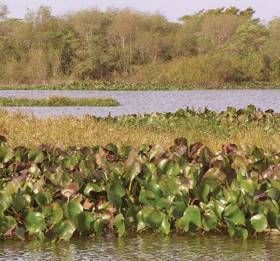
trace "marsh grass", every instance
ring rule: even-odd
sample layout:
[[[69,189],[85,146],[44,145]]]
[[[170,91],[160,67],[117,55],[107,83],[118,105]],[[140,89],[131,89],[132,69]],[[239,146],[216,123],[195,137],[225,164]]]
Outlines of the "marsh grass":
[[[161,116],[138,117],[111,119],[101,119],[89,116],[86,116],[82,118],[66,117],[42,119],[17,113],[12,113],[2,110],[0,113],[0,134],[5,136],[11,146],[29,146],[33,147],[42,144],[49,144],[62,147],[73,146],[80,146],[105,145],[109,143],[114,143],[118,145],[131,145],[135,147],[139,147],[143,144],[159,144],[165,147],[169,146],[173,142],[175,138],[182,136],[187,138],[190,143],[201,142],[205,144],[214,150],[220,149],[222,144],[227,143],[234,143],[238,145],[245,144],[251,144],[267,150],[279,151],[280,145],[280,121],[278,117],[268,123],[263,123],[259,120],[254,120],[248,123],[224,122],[214,116],[212,118],[210,113],[208,117],[191,116],[168,118]]]
[[[99,107],[104,106],[118,106],[119,102],[113,99],[109,98],[71,98],[65,97],[53,96],[46,98],[38,99],[18,98],[0,97],[0,106],[9,107],[13,106],[15,107],[28,106],[26,107],[37,106],[41,106],[39,107],[46,106],[52,107],[67,106],[95,106]]]

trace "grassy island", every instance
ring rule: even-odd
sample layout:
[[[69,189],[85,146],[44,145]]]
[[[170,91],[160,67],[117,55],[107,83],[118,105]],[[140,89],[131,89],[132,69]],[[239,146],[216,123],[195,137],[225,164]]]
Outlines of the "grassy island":
[[[118,106],[119,104],[116,100],[109,98],[75,98],[61,97],[57,97],[53,96],[53,97],[44,98],[40,99],[18,98],[10,98],[0,97],[0,106],[9,107],[13,106],[16,107],[20,107],[25,106],[29,107],[34,106],[41,106],[39,107],[46,106],[50,107],[71,106],[95,106],[99,107],[108,106]]]
[[[229,108],[225,111],[221,112],[215,112],[207,110],[195,111],[188,109],[180,110],[174,113],[158,113],[142,115],[132,115],[128,116],[100,118],[88,115],[81,118],[70,117],[48,118],[42,119],[18,113],[11,113],[0,109],[0,134],[5,135],[12,146],[25,146],[32,147],[47,143],[56,146],[64,147],[71,146],[90,146],[93,144],[105,145],[111,142],[121,146],[127,144],[131,144],[135,147],[139,148],[142,144],[160,144],[164,147],[168,147],[176,137],[184,136],[188,138],[191,143],[202,142],[214,150],[218,150],[223,143],[234,143],[238,145],[247,144],[255,145],[266,150],[279,150],[280,146],[280,114],[269,110],[265,112],[258,110],[253,106],[248,106],[248,108],[238,110],[233,108]]]

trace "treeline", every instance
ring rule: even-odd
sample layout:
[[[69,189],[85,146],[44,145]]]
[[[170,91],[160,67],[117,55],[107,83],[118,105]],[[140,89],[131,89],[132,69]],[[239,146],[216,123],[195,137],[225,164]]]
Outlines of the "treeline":
[[[110,9],[105,12],[95,9],[90,9],[77,12],[58,17],[53,15],[49,7],[40,7],[36,12],[28,11],[23,20],[7,18],[8,10],[7,6],[2,6],[0,12],[0,83],[5,84],[29,84],[59,82],[98,80],[177,85],[208,86],[259,82],[276,83],[280,82],[280,18],[275,18],[266,25],[254,17],[254,9],[240,10],[234,7],[201,11],[193,15],[181,17],[177,23],[168,21],[165,17],[159,14],[144,13],[128,9],[120,10]]]

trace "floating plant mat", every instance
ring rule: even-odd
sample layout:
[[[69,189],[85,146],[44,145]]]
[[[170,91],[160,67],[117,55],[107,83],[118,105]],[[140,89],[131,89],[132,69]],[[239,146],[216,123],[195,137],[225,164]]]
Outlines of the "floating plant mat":
[[[158,145],[143,145],[139,150],[127,145],[119,147],[113,144],[104,146],[58,148],[46,145],[31,149],[24,147],[11,148],[4,137],[1,136],[0,156],[0,234],[3,239],[14,237],[24,240],[32,238],[62,240],[69,240],[75,236],[82,235],[87,236],[91,235],[100,236],[110,232],[122,237],[130,233],[155,232],[167,235],[173,232],[182,233],[192,232],[201,234],[207,232],[224,233],[234,237],[246,238],[273,229],[280,230],[280,154],[275,152],[266,152],[255,146],[243,146],[239,148],[233,144],[225,144],[220,151],[214,153],[206,146],[200,143],[196,143],[189,146],[185,138],[178,138],[171,147],[167,150]]]
[[[20,98],[16,98],[0,97],[0,106],[13,107],[11,106],[18,107],[29,107],[38,106],[40,107],[45,106],[49,107],[68,106],[95,106],[99,107],[108,106],[118,106],[119,104],[116,100],[109,98],[72,98],[56,96],[52,96],[52,97],[37,99]]]

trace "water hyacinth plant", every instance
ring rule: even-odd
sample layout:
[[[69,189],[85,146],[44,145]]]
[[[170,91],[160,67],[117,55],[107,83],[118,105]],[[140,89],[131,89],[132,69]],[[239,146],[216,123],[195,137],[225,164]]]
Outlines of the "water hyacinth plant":
[[[104,106],[117,106],[119,105],[118,101],[115,100],[110,98],[74,98],[55,96],[50,96],[52,97],[38,99],[20,98],[16,98],[0,97],[0,106],[4,106],[8,107],[12,106],[16,107],[27,106],[27,107],[32,106],[40,106],[38,107],[45,106],[51,107],[66,106],[99,106],[97,107]]]
[[[110,143],[106,146],[78,147],[73,146],[63,150],[49,145],[44,145],[31,149],[22,146],[11,148],[4,137],[1,137],[0,153],[0,234],[2,239],[17,237],[22,240],[32,238],[62,240],[69,240],[75,236],[99,236],[109,233],[113,233],[121,237],[127,234],[149,231],[167,235],[173,232],[182,233],[227,233],[231,236],[245,238],[274,229],[280,230],[280,154],[276,152],[266,152],[255,146],[243,146],[239,148],[233,144],[225,144],[220,151],[214,152],[200,142],[189,146],[185,138],[178,138],[168,150],[158,145],[142,145],[140,149],[135,149],[128,145],[120,147]]]

